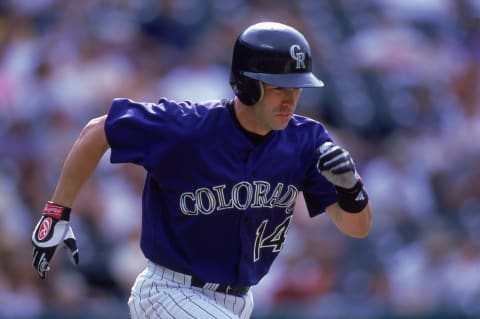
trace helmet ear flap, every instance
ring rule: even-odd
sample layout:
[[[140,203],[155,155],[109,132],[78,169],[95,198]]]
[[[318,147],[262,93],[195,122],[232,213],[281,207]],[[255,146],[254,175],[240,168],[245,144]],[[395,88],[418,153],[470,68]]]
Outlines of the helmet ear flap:
[[[259,80],[251,79],[247,77],[243,76],[239,76],[235,77],[232,77],[230,83],[235,94],[243,104],[248,105],[253,105],[257,103],[263,96],[263,85]]]

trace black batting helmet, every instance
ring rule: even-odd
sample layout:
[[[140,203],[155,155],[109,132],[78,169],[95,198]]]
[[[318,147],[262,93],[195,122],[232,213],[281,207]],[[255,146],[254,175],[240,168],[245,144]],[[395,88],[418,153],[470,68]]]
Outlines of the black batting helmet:
[[[304,36],[297,30],[290,26],[274,22],[262,22],[253,25],[244,30],[238,37],[234,46],[230,78],[230,83],[234,92],[241,102],[247,105],[253,105],[261,99],[263,92],[262,82],[279,87],[297,88],[314,87],[321,87],[325,84],[312,74],[312,63],[310,47]]]

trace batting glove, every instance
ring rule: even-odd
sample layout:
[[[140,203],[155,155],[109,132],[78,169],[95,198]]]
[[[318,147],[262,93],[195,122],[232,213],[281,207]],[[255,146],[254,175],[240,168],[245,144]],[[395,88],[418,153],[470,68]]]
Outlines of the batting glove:
[[[357,172],[353,161],[349,153],[341,147],[330,142],[326,142],[317,148],[317,155],[319,156],[317,164],[317,170],[328,180],[335,185],[347,189],[353,188],[360,178]]]
[[[368,203],[368,195],[364,189],[362,181],[357,171],[353,160],[348,152],[339,146],[328,141],[318,147],[316,152],[318,157],[317,170],[329,181],[334,185],[338,195],[338,203],[340,207],[346,211],[354,213],[359,212],[365,208]]]
[[[79,261],[79,256],[75,237],[69,222],[71,209],[48,201],[43,209],[43,213],[32,234],[33,254],[33,265],[36,269],[40,278],[44,279],[47,271],[50,271],[49,263],[58,245],[63,242],[64,248],[68,248],[71,252],[72,260],[76,266]]]

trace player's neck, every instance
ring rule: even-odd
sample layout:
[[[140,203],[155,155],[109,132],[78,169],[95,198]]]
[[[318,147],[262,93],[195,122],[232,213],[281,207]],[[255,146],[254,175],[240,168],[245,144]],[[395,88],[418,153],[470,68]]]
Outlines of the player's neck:
[[[235,115],[240,125],[245,131],[262,136],[266,136],[271,130],[263,128],[260,125],[256,124],[256,117],[254,111],[252,107],[244,104],[237,98],[235,96],[234,103],[234,108]]]

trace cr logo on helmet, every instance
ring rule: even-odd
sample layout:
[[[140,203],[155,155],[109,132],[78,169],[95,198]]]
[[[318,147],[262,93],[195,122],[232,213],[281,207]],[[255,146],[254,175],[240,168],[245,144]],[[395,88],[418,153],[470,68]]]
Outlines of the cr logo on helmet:
[[[304,69],[306,68],[305,61],[305,53],[303,52],[301,52],[301,47],[297,44],[295,44],[290,47],[290,55],[295,61],[296,59],[296,69]]]

